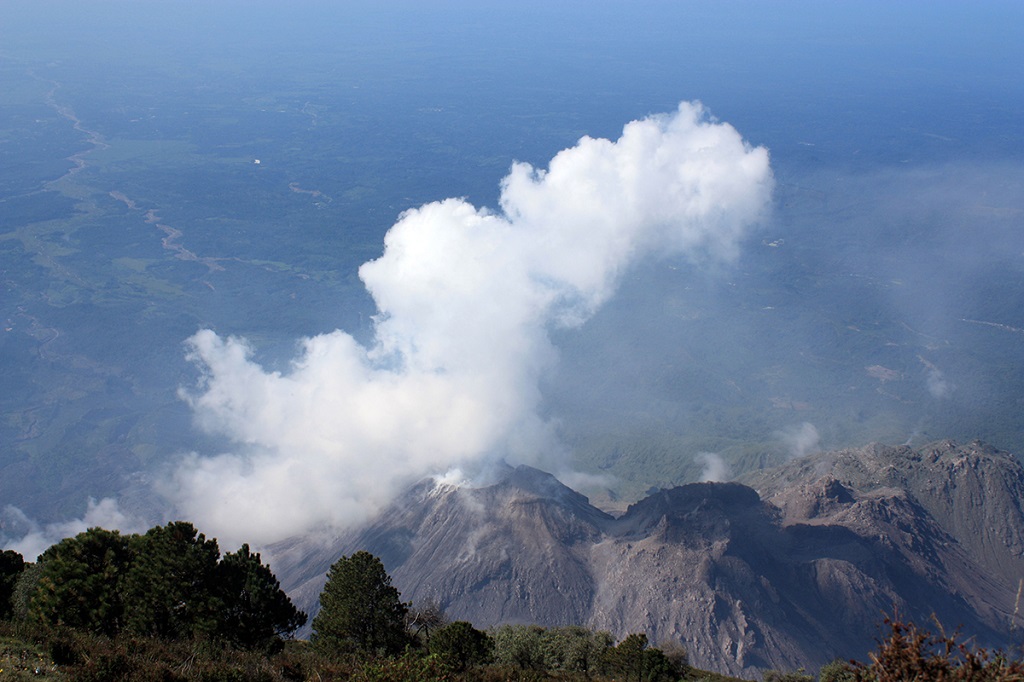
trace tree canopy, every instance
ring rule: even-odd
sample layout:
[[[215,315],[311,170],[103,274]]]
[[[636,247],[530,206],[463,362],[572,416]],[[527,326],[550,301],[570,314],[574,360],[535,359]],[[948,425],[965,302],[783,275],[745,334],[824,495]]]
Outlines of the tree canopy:
[[[206,538],[190,522],[178,521],[153,528],[143,535],[125,535],[95,527],[50,547],[29,570],[20,570],[16,594],[24,604],[24,616],[36,622],[74,627],[108,635],[124,632],[170,640],[209,636],[245,648],[263,647],[306,623],[306,615],[295,608],[269,567],[246,545],[221,559],[216,540]],[[7,553],[0,556],[0,591],[4,584]],[[0,592],[0,607],[12,602]]]
[[[35,588],[29,594],[29,616],[33,620],[82,628],[111,635],[119,631],[123,623],[124,605],[120,588],[121,582],[131,562],[129,539],[114,531],[92,528],[72,538],[67,538],[49,548],[40,556]]]
[[[13,612],[13,598],[16,584],[18,579],[25,567],[25,563],[21,554],[11,550],[5,550],[0,553],[0,620],[9,618]]]
[[[409,641],[405,627],[405,617],[409,607],[400,600],[399,591],[391,585],[391,579],[380,560],[368,552],[360,551],[348,556],[343,556],[331,566],[320,599],[321,610],[313,621],[313,642],[321,650],[327,652],[355,651],[389,654],[401,652]]]
[[[172,639],[214,634],[217,629],[217,615],[224,610],[214,589],[219,552],[216,540],[208,540],[188,522],[180,521],[152,528],[145,535],[133,537],[133,561],[124,581],[125,598],[130,604],[126,617],[126,624],[129,630],[137,634]]]
[[[294,607],[291,601],[280,588],[279,582],[267,566],[263,564],[259,553],[252,554],[248,545],[244,543],[238,552],[225,554],[216,570],[217,593],[224,609],[221,618],[221,633],[223,637],[242,647],[251,648],[265,644],[277,637],[293,631],[305,624],[308,616]]]
[[[429,641],[428,650],[433,654],[437,655],[455,670],[461,672],[472,666],[488,663],[491,659],[493,650],[493,642],[487,634],[473,627],[470,623],[463,621],[455,621],[444,626],[436,631]]]
[[[649,647],[646,635],[642,633],[632,633],[616,646],[606,652],[606,665],[609,671],[627,682],[668,682],[678,679],[682,672],[658,649]]]

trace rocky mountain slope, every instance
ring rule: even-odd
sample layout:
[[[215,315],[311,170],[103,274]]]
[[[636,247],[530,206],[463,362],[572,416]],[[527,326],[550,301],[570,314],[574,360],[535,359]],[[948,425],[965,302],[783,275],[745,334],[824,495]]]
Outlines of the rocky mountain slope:
[[[746,676],[765,668],[815,668],[837,657],[864,657],[874,644],[881,615],[897,608],[909,618],[926,623],[934,613],[947,627],[959,627],[982,643],[1006,646],[1019,637],[1018,590],[1024,571],[1024,471],[1014,457],[976,443],[964,446],[945,441],[920,449],[879,446],[814,455],[736,482],[692,484],[652,494],[614,519],[545,473],[526,467],[510,468],[495,485],[454,487],[422,482],[367,527],[343,535],[296,539],[273,548],[275,572],[302,608],[314,612],[327,568],[339,556],[362,548],[381,556],[405,600],[437,602],[451,616],[485,627],[514,621],[547,625],[583,624],[615,633],[644,632],[659,645],[678,640],[686,646],[695,666]]]

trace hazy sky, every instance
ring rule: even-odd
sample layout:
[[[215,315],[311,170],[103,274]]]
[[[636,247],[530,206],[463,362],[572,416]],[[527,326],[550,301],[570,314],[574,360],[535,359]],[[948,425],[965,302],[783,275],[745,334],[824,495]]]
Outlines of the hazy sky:
[[[62,333],[51,352],[84,344],[70,320],[88,298],[110,331],[109,351],[89,350],[100,367],[118,357],[138,320],[97,294],[63,309],[21,285],[25,263],[51,263],[48,277],[88,291],[69,260],[47,262],[25,234],[137,263],[158,255],[149,275],[195,284],[181,304],[155,302],[161,323],[146,321],[137,363],[114,374],[140,392],[138,424],[178,409],[176,427],[134,428],[111,462],[75,465],[113,473],[40,502],[12,497],[4,535],[31,533],[33,547],[88,523],[136,524],[112,501],[121,488],[160,490],[169,515],[187,515],[209,534],[262,543],[320,524],[361,518],[408,479],[493,455],[569,464],[573,448],[616,451],[640,429],[664,452],[679,447],[678,461],[627,460],[614,474],[634,487],[724,476],[749,451],[796,454],[865,437],[908,438],[942,423],[999,443],[1020,430],[998,410],[1012,410],[1024,380],[1015,374],[1020,281],[1024,92],[1020,3],[758,2],[330,3],[7,0],[0,10],[0,130],[55,115],[66,140],[0,141],[0,168],[7,207],[44,188],[70,203],[93,196],[98,225],[142,224],[145,209],[182,232],[181,248],[218,258],[216,273],[159,252],[162,237],[113,237],[99,244],[11,216],[1,263],[20,298],[10,303],[9,377],[40,359],[24,315]],[[95,446],[61,432],[77,413],[38,391],[3,403],[13,425],[26,413],[52,415],[50,441],[79,452]],[[72,186],[18,187],[89,145],[96,148]],[[7,476],[15,473],[38,438],[0,452]],[[68,526],[52,501],[87,517]]]

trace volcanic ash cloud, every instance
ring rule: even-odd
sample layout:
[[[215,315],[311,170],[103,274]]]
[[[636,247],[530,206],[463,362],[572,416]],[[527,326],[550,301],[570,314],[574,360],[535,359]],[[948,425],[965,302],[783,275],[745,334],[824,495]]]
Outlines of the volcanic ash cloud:
[[[271,372],[256,364],[245,340],[202,330],[187,341],[190,357],[203,372],[198,386],[184,393],[201,428],[229,437],[237,445],[228,454],[186,457],[163,488],[184,515],[215,536],[264,543],[319,527],[352,524],[377,510],[407,481],[493,456],[527,461],[550,444],[548,430],[536,411],[540,398],[538,379],[556,361],[548,330],[580,325],[612,295],[624,271],[649,255],[677,255],[696,262],[732,258],[745,231],[763,216],[770,200],[772,180],[767,150],[748,146],[733,127],[710,118],[699,104],[683,103],[675,112],[628,123],[617,141],[585,137],[553,158],[547,170],[516,162],[501,184],[500,212],[477,208],[460,199],[447,199],[404,212],[385,237],[383,256],[360,267],[359,274],[376,304],[375,339],[366,347],[342,330],[305,339],[288,372]]]

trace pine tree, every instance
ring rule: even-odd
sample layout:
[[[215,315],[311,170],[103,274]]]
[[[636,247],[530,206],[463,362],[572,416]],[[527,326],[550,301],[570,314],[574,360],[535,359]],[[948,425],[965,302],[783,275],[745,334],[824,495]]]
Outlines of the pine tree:
[[[252,554],[248,545],[244,543],[238,552],[225,554],[217,568],[217,591],[224,610],[220,615],[220,635],[225,639],[239,646],[250,648],[269,645],[278,637],[290,633],[305,624],[308,615],[296,609],[267,565],[262,564],[260,554]]]
[[[116,634],[122,628],[124,608],[120,589],[122,580],[131,562],[129,539],[114,531],[92,528],[72,538],[67,538],[47,549],[39,558],[36,584],[28,589],[28,618],[41,622],[87,629],[110,635]]]
[[[11,550],[5,550],[0,553],[0,620],[5,620],[11,617],[13,610],[12,598],[17,581],[26,566],[21,554]]]
[[[208,540],[188,522],[179,521],[152,528],[144,535],[133,538],[132,546],[134,559],[123,583],[127,629],[137,634],[172,639],[216,634],[222,607],[215,590],[219,552],[216,540]]]
[[[677,668],[659,649],[649,647],[646,635],[642,633],[635,633],[629,635],[615,647],[606,652],[606,664],[610,672],[628,682],[667,682],[678,679],[683,671]]]
[[[321,610],[313,622],[313,643],[326,654],[353,650],[376,654],[393,655],[401,652],[409,641],[404,624],[408,606],[401,602],[399,592],[391,584],[391,580],[379,558],[365,551],[359,551],[348,557],[343,556],[331,566],[320,599]]]

